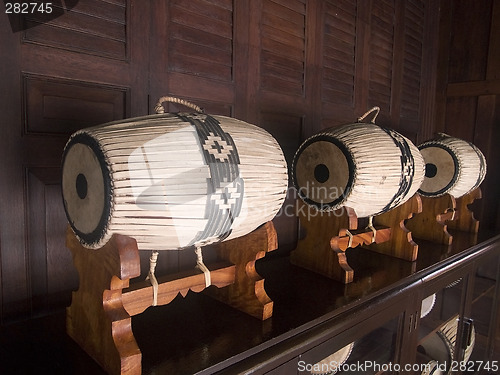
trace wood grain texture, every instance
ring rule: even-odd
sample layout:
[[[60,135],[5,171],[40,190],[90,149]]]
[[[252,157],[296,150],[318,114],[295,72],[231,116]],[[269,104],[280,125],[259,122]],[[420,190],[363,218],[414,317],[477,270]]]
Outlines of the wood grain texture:
[[[432,198],[421,196],[422,206],[422,212],[413,216],[412,218],[407,221],[406,226],[412,233],[412,237],[418,238],[449,246],[452,242],[452,236],[448,233],[446,222],[454,217],[456,206],[455,198],[448,194],[445,194],[439,197]]]
[[[127,14],[130,10],[130,2],[125,0],[118,3],[112,3],[100,0],[91,0],[78,3],[70,9],[57,3],[53,3],[53,12],[60,15],[47,23],[47,15],[42,13],[32,13],[23,19],[26,30],[23,37],[26,42],[35,43],[57,48],[80,51],[123,60],[127,59],[128,23]]]
[[[482,193],[480,188],[476,188],[476,189],[469,193],[461,197],[456,199],[456,209],[455,214],[453,219],[448,221],[447,224],[448,228],[473,233],[477,233],[479,230],[479,221],[474,217],[474,213],[470,210],[469,206],[476,200],[482,198]]]
[[[255,266],[256,261],[264,257],[268,252],[273,251],[278,247],[276,231],[272,222],[267,222],[252,232],[245,236],[224,242],[218,243],[214,245],[219,258],[230,262],[236,265],[236,274],[234,283],[224,288],[218,289],[210,288],[204,292],[214,298],[233,307],[261,320],[265,320],[271,317],[273,312],[273,302],[266,292],[264,285],[264,280],[258,273]]]
[[[130,278],[140,276],[140,266],[139,253],[135,239],[120,235],[114,235],[108,243],[101,249],[93,251],[82,247],[69,227],[66,236],[67,245],[73,256],[73,260],[80,277],[79,289],[73,293],[71,306],[67,308],[66,322],[67,332],[79,345],[107,371],[113,374],[141,374],[141,354],[131,330],[131,320],[130,316],[123,307],[122,298],[122,289],[128,287]]]
[[[409,261],[416,261],[418,254],[418,245],[413,240],[411,231],[405,225],[406,220],[411,218],[416,214],[422,212],[422,203],[419,195],[416,194],[403,204],[385,213],[378,215],[373,218],[374,225],[383,225],[391,228],[391,238],[383,243],[370,245],[367,249]]]
[[[340,230],[343,229],[353,230],[357,229],[357,218],[352,210],[343,208],[333,212],[320,212],[299,200],[297,201],[299,217],[302,232],[306,234],[299,240],[295,249],[291,251],[290,258],[291,263],[347,284],[353,280],[353,270],[347,263],[345,252],[336,252],[332,250],[330,242],[333,237],[339,236]]]

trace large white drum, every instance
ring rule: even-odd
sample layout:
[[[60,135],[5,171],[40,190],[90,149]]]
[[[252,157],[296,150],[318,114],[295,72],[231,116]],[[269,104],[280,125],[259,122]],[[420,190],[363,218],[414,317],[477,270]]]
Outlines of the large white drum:
[[[419,193],[424,196],[435,197],[443,195],[447,193],[458,198],[470,192],[479,186],[485,178],[486,172],[486,161],[484,156],[480,150],[472,143],[441,133],[437,138],[425,142],[418,146],[426,164],[425,174],[425,178],[420,188]]]
[[[358,217],[367,217],[385,212],[405,202],[415,194],[424,178],[424,161],[417,148],[410,140],[393,130],[370,123],[359,122],[334,128],[327,129],[309,138],[302,143],[295,155],[292,166],[292,177],[299,196],[307,203],[323,211],[349,207],[355,210]]]
[[[140,250],[174,250],[192,246],[196,247],[245,235],[275,216],[285,199],[288,182],[286,161],[276,140],[264,130],[248,123],[224,116],[211,116],[201,113],[166,113],[118,121],[78,131],[72,135],[65,148],[62,167],[62,192],[66,214],[72,228],[82,245],[89,248],[98,248],[104,245],[115,232],[136,238]]]

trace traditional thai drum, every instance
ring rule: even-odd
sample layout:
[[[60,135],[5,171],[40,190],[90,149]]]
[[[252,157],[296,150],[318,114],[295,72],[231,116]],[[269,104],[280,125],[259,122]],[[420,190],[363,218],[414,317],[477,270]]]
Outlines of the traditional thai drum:
[[[354,346],[354,342],[352,342],[318,362],[313,365],[310,371],[310,375],[321,375],[326,374],[331,375],[336,373],[340,370],[342,365],[348,360],[352,352]]]
[[[425,178],[420,188],[419,193],[424,196],[433,197],[441,196],[447,193],[457,198],[469,193],[480,185],[484,179],[486,174],[486,161],[484,155],[476,146],[469,142],[448,135],[441,132],[437,138],[427,141],[418,146],[426,164],[425,169]]]
[[[292,177],[299,195],[305,203],[314,206],[322,211],[336,210],[342,207],[351,207],[359,217],[368,217],[385,212],[403,203],[415,194],[424,178],[424,162],[416,146],[407,138],[393,130],[373,124],[380,108],[375,107],[354,123],[327,129],[305,140],[295,154],[292,166]],[[366,116],[375,111],[377,112],[371,123],[361,122]]]
[[[172,98],[162,98],[157,106],[158,114],[112,122],[78,131],[71,136],[64,150],[62,168],[62,191],[66,215],[73,230],[83,246],[94,249],[103,246],[115,232],[136,238],[140,250],[173,250],[193,246],[198,247],[211,243],[231,239],[247,234],[274,217],[285,199],[288,182],[286,161],[278,142],[263,129],[239,120],[223,116],[212,116],[202,113],[201,108],[184,101]],[[197,113],[163,113],[162,101],[175,101],[195,109]]]

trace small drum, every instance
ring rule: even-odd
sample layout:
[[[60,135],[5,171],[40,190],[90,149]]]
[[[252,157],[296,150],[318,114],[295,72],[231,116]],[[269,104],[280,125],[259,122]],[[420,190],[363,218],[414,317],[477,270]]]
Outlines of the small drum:
[[[322,360],[313,365],[310,374],[313,375],[332,375],[338,372],[341,367],[348,359],[352,352],[354,346],[354,342],[353,342],[333,353]]]
[[[484,155],[476,146],[469,142],[440,133],[438,138],[425,142],[418,146],[426,164],[425,171],[425,178],[420,188],[419,193],[424,196],[435,197],[448,193],[456,198],[458,198],[470,192],[479,186],[485,178],[486,172],[486,161]]]
[[[192,113],[163,114],[163,108],[160,101],[156,109],[160,114],[118,121],[78,131],[71,136],[65,148],[62,166],[62,191],[65,211],[70,225],[84,247],[98,248],[104,245],[115,232],[136,238],[140,250],[173,250],[191,246],[200,246],[245,235],[274,217],[284,201],[288,184],[287,167],[281,148],[273,137],[261,128],[229,117]],[[201,111],[198,107],[178,101]]]
[[[429,314],[432,310],[435,304],[436,300],[436,295],[435,293],[422,300],[420,318],[423,318]]]
[[[292,166],[292,174],[295,187],[304,202],[323,211],[335,210],[345,206],[354,209],[358,217],[367,217],[385,212],[405,202],[415,194],[424,178],[424,162],[416,146],[407,138],[393,130],[370,123],[359,122],[325,130],[309,138],[302,143],[295,155]],[[374,108],[365,115],[361,119],[371,112],[379,108]]]
[[[441,329],[428,336],[420,345],[428,359],[436,361],[441,365],[446,363],[446,374],[451,373],[450,365],[454,357],[456,340],[458,329],[458,316],[454,316],[443,325]],[[472,327],[470,339],[465,349],[463,361],[467,363],[473,351],[475,343],[475,329]]]

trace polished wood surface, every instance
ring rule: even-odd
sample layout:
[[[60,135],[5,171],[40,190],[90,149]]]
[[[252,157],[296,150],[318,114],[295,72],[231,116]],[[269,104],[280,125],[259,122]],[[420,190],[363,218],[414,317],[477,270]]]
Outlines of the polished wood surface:
[[[256,262],[257,271],[265,278],[266,291],[274,302],[273,318],[261,321],[217,301],[202,293],[189,292],[185,297],[179,296],[167,305],[148,308],[144,313],[132,317],[132,328],[138,345],[142,350],[143,374],[171,373],[180,374],[211,374],[215,372],[234,373],[234,368],[250,368],[258,363],[265,367],[264,359],[287,354],[280,351],[275,353],[272,348],[279,344],[292,352],[300,347],[300,337],[323,322],[332,321],[342,327],[348,320],[352,323],[364,318],[362,314],[353,313],[358,310],[368,312],[388,294],[399,291],[430,273],[438,271],[456,262],[466,265],[474,261],[474,256],[495,248],[498,255],[498,236],[491,238],[491,233],[479,232],[479,236],[467,233],[453,232],[455,241],[449,246],[420,241],[419,256],[417,262],[408,262],[360,248],[346,250],[349,261],[358,271],[352,283],[346,285],[290,264],[289,257],[271,253]],[[1,351],[0,372],[5,373],[26,373],[35,369],[39,372],[59,374],[99,374],[104,373],[64,332],[64,314],[60,312],[52,316],[2,328],[0,338]],[[27,355],[40,361],[25,361]],[[368,321],[369,326],[377,327],[377,322]],[[355,337],[346,337],[347,342]]]

